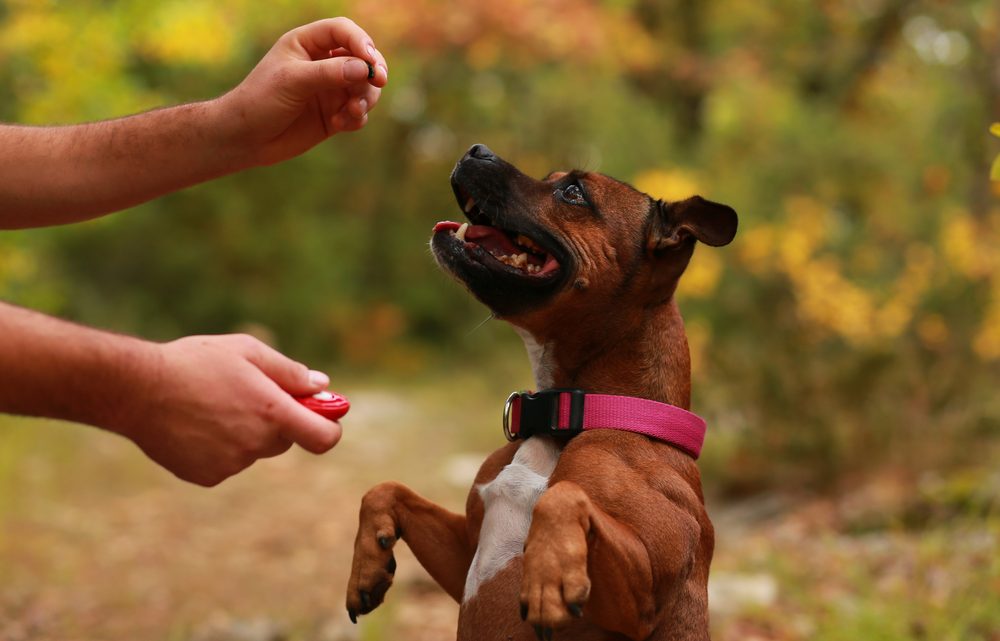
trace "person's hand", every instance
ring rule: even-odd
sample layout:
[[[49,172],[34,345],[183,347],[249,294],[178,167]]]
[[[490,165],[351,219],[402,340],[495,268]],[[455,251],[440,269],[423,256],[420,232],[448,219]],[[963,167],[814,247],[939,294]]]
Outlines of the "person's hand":
[[[124,414],[128,423],[117,430],[132,440],[152,459],[182,479],[205,486],[213,486],[251,465],[255,460],[284,453],[294,442],[313,453],[322,453],[333,447],[340,439],[341,427],[304,407],[291,397],[312,394],[325,389],[329,381],[326,376],[286,357],[252,337],[243,335],[185,337],[159,346],[155,384],[144,385],[131,400],[134,405]]]
[[[367,121],[367,113],[374,108],[387,81],[388,72],[385,60],[367,33],[349,19],[341,17],[321,20],[295,29],[283,35],[241,84],[216,101],[220,120],[219,127],[251,164],[270,164],[296,156],[336,133],[360,129]],[[373,66],[374,77],[370,79],[367,62]]]

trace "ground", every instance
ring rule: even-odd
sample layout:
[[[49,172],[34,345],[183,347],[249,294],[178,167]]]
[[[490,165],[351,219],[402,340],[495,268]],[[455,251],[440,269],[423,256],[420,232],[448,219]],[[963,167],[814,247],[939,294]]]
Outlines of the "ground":
[[[298,451],[267,461],[211,490],[184,484],[151,464],[127,441],[93,429],[43,421],[8,419],[0,421],[0,639],[15,641],[148,639],[170,641],[348,641],[453,639],[458,607],[435,586],[406,551],[400,550],[397,582],[381,609],[351,626],[343,606],[359,500],[365,489],[382,480],[398,479],[453,509],[460,509],[475,468],[489,449],[502,443],[498,417],[503,395],[490,405],[486,390],[474,386],[460,397],[416,388],[391,393],[376,389],[350,389],[354,408],[344,423],[346,437],[336,449],[320,458]],[[845,493],[822,496],[773,491],[735,504],[712,499],[709,504],[719,537],[711,588],[713,635],[716,640],[853,639],[1000,639],[1000,474],[987,467],[944,476],[924,475],[915,483],[877,475]]]

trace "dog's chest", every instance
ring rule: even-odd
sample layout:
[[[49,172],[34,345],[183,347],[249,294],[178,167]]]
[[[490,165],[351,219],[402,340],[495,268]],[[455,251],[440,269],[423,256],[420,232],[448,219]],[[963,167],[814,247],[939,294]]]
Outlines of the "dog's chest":
[[[527,440],[517,451],[512,461],[491,481],[476,487],[484,505],[484,513],[478,546],[468,573],[464,593],[464,602],[472,599],[483,584],[495,575],[514,558],[521,555],[530,524],[533,509],[540,496],[548,488],[548,480],[558,460],[561,450],[548,438],[533,437]]]

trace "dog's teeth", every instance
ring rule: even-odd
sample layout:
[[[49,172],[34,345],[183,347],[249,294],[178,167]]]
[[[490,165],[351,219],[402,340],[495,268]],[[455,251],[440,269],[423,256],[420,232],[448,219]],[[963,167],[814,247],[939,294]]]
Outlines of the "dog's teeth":
[[[475,207],[475,203],[474,199],[470,196],[465,204],[464,209],[464,213],[468,213]]]
[[[521,267],[527,264],[527,253],[519,253],[514,259],[514,264],[519,267]]]
[[[469,227],[469,223],[463,223],[455,233],[455,235],[459,240],[464,241],[466,233]]]
[[[536,251],[540,249],[536,243],[530,238],[522,234],[519,234],[516,239],[516,242],[520,245],[529,249],[536,250]]]

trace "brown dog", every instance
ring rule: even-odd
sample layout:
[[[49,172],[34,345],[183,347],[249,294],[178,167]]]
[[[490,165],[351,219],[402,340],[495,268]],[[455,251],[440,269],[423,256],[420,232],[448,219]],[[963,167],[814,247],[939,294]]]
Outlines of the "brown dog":
[[[513,441],[490,455],[481,467],[468,498],[465,516],[448,512],[398,483],[382,483],[364,496],[346,605],[352,620],[381,604],[396,567],[392,546],[404,539],[426,570],[460,604],[459,640],[516,640],[551,637],[555,629],[563,639],[708,640],[707,581],[714,544],[714,531],[704,508],[699,472],[692,454],[675,445],[621,429],[594,429],[569,437],[556,433],[553,413],[553,432]],[[481,145],[474,145],[459,162],[452,175],[453,189],[472,226],[439,222],[431,243],[436,259],[499,317],[511,323],[524,339],[539,389],[566,388],[652,400],[686,409],[690,403],[690,361],[683,324],[672,295],[691,257],[697,240],[716,247],[731,242],[738,222],[733,209],[696,197],[673,203],[658,201],[600,173],[556,172],[540,181],[528,177]]]

